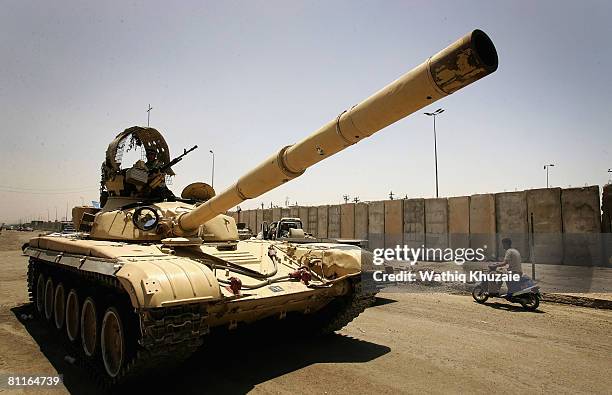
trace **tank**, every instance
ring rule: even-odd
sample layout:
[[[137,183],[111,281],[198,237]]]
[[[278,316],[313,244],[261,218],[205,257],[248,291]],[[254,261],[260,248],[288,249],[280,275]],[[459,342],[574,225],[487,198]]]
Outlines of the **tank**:
[[[166,176],[174,174],[172,168],[196,146],[174,160],[160,131],[149,127],[132,127],[119,134],[108,146],[101,174],[101,207],[74,207],[73,215],[76,234],[34,237],[22,248],[29,258],[28,289],[35,310],[48,327],[71,344],[83,366],[106,384],[112,386],[183,360],[200,347],[211,332],[230,329],[270,317],[289,318],[310,335],[332,333],[346,325],[374,302],[376,288],[366,287],[363,279],[373,270],[368,253],[355,246],[332,243],[295,243],[288,240],[240,239],[235,220],[225,213],[243,201],[257,197],[303,174],[307,168],[371,136],[385,127],[495,71],[498,63],[495,47],[485,32],[474,30],[366,99],[345,111],[299,142],[283,147],[241,177],[231,186],[218,194],[206,183],[192,183],[177,198],[165,184]],[[140,160],[127,169],[122,161],[124,152],[138,148],[147,153],[147,162]]]

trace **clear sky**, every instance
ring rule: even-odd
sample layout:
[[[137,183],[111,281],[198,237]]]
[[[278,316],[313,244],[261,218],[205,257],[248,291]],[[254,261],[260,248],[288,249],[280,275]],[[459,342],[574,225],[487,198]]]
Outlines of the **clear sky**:
[[[441,197],[546,186],[544,163],[555,163],[550,174],[551,185],[564,187],[606,183],[612,163],[612,22],[612,1],[470,1],[334,1],[88,2],[0,1],[0,118],[0,223],[29,218],[64,216],[66,207],[98,199],[99,171],[108,142],[124,128],[146,124],[146,105],[152,103],[151,125],[164,133],[173,154],[196,143],[201,147],[177,166],[173,187],[176,194],[191,181],[211,181],[211,148],[216,152],[215,187],[221,190],[280,147],[297,141],[476,27],[488,33],[497,47],[501,65],[496,73],[426,109],[446,108],[438,120],[439,180]],[[400,196],[431,197],[435,194],[432,120],[419,112],[312,168],[301,177],[257,199],[243,204],[242,208],[284,203],[286,197],[301,204],[338,203],[345,194],[365,200],[386,199],[390,190]]]

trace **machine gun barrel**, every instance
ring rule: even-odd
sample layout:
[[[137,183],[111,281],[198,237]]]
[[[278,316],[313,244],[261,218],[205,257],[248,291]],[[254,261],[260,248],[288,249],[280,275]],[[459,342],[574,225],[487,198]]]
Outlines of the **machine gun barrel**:
[[[257,197],[304,173],[307,168],[368,137],[387,126],[428,105],[468,85],[497,70],[498,60],[496,49],[489,37],[482,30],[474,30],[452,44],[357,105],[344,112],[315,132],[298,143],[283,148],[243,176],[234,184],[218,195],[202,204],[192,211],[179,216],[177,233],[191,233],[201,225],[245,200]]]
[[[175,158],[166,164],[150,170],[149,173],[163,172],[175,165],[179,162],[188,154],[198,148],[198,147],[199,146],[195,145],[193,147],[188,150],[184,148],[184,153]]]

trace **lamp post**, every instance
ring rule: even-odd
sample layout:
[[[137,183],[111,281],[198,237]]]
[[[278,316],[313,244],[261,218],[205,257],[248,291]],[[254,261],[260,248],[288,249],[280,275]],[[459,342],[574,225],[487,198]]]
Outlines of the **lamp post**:
[[[444,109],[440,108],[435,111],[431,113],[427,112],[423,113],[428,116],[433,116],[433,123],[434,141],[434,145],[435,167],[436,190],[436,198],[440,197],[439,196],[438,174],[437,147],[436,123],[436,116],[441,114],[441,113],[445,111]]]
[[[215,188],[214,187],[214,177],[215,159],[215,155],[212,149],[208,151],[212,154],[212,170],[211,183],[211,187]]]
[[[546,188],[549,188],[549,168],[556,166],[553,164],[547,164],[545,165],[544,166],[544,170],[546,170]]]

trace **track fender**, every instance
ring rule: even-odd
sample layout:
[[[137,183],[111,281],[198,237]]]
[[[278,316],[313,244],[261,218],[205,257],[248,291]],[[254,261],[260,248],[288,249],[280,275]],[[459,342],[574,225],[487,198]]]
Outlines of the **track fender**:
[[[221,298],[221,292],[215,276],[208,267],[190,259],[178,257],[168,257],[168,258],[132,260],[124,263],[121,269],[117,271],[116,275],[121,284],[127,291],[130,297],[132,305],[136,308],[145,308],[166,307],[183,304],[204,302]]]

